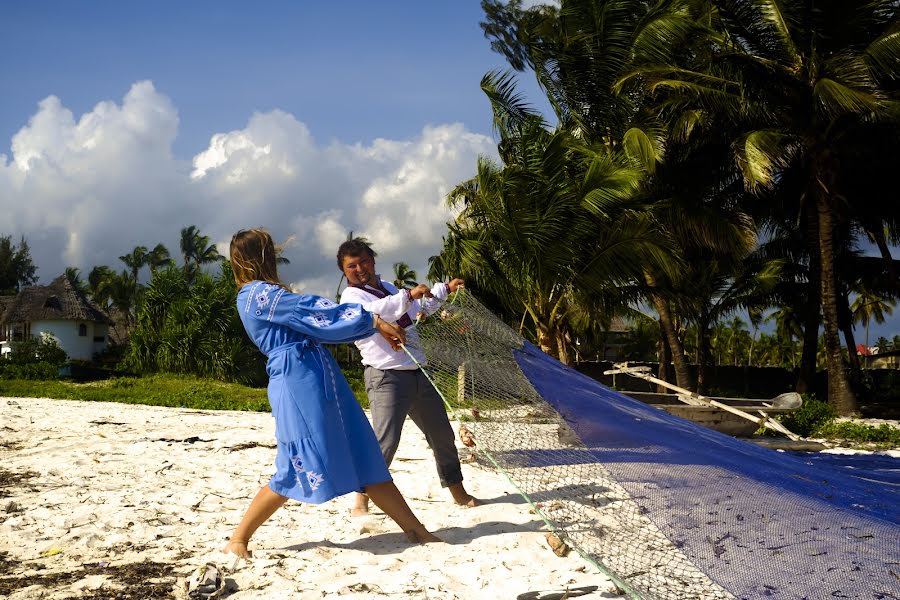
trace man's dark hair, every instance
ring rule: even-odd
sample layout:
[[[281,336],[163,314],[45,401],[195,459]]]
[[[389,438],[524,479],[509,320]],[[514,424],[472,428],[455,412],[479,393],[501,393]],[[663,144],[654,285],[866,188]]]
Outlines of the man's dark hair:
[[[341,244],[337,253],[337,263],[339,270],[343,270],[343,259],[347,256],[357,257],[367,255],[373,259],[378,255],[363,238],[358,237],[346,241]]]

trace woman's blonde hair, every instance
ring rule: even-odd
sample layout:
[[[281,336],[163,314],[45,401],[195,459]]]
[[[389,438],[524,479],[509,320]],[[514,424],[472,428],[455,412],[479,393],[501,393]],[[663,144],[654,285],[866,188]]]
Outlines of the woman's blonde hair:
[[[238,287],[254,280],[260,280],[284,286],[277,277],[277,258],[275,245],[271,236],[266,230],[259,228],[251,229],[238,231],[232,238],[230,245],[230,259],[235,281]]]

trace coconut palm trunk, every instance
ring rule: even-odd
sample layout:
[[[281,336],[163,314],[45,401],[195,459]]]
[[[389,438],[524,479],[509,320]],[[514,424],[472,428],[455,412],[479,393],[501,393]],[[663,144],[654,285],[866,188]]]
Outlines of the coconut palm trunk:
[[[838,307],[836,279],[834,271],[833,224],[832,208],[827,196],[827,190],[821,189],[817,195],[817,204],[819,228],[819,244],[821,271],[821,295],[825,329],[824,337],[828,372],[828,401],[840,416],[849,416],[858,414],[857,403],[845,371],[838,328]]]
[[[669,382],[668,367],[672,359],[671,349],[666,339],[665,335],[661,333],[658,343],[658,357],[659,363],[657,376],[660,380]],[[661,385],[657,385],[656,389],[657,393],[669,393],[669,389]],[[660,328],[660,332],[662,332],[663,323],[659,319]]]
[[[860,369],[860,363],[853,330],[853,323],[849,300],[847,293],[841,293],[837,296],[838,302],[839,326],[844,336],[845,342],[847,348],[849,365],[854,379],[858,380]]]
[[[651,298],[658,315],[662,331],[670,348],[676,376],[676,384],[680,387],[693,390],[694,386],[684,349],[675,329],[674,322],[668,302],[658,293],[652,293]],[[655,277],[649,271],[645,271],[644,276],[646,282],[651,289],[657,288]]]
[[[818,246],[818,211],[809,206],[806,211],[806,237],[809,254],[809,259],[806,302],[805,307],[803,344],[800,365],[795,390],[799,393],[806,393],[811,391],[814,386],[816,371],[816,358],[818,347],[818,334],[821,320],[820,316],[821,298],[821,271],[819,258],[820,252]]]

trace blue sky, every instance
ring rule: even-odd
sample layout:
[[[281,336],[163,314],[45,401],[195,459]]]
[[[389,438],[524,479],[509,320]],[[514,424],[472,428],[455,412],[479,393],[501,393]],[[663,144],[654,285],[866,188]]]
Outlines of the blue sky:
[[[508,68],[502,56],[492,52],[478,24],[483,17],[478,0],[298,2],[253,3],[228,1],[154,2],[0,2],[0,213],[0,234],[27,235],[43,283],[73,265],[86,271],[100,263],[122,268],[117,258],[137,245],[165,244],[176,253],[179,229],[193,223],[224,248],[238,228],[266,225],[279,240],[290,240],[283,277],[306,291],[331,295],[339,277],[332,256],[349,229],[371,238],[379,252],[382,272],[401,259],[424,275],[427,258],[439,250],[449,212],[442,199],[454,185],[474,174],[478,155],[496,156],[488,104],[478,85],[487,70]],[[519,76],[520,90],[545,114],[550,111],[530,73]],[[870,332],[870,340],[900,334],[900,314]]]
[[[4,3],[0,8],[0,47],[2,51],[0,134],[5,145],[33,112],[38,100],[55,93],[76,115],[90,110],[101,99],[119,98],[136,80],[150,80],[175,103],[182,122],[173,148],[177,156],[188,157],[204,147],[212,134],[243,126],[251,113],[278,108],[306,122],[316,139],[364,142],[380,137],[395,139],[413,136],[426,124],[462,122],[475,132],[490,133],[490,115],[477,83],[487,70],[506,67],[502,57],[492,52],[479,26],[482,14],[478,0],[347,2],[161,2],[157,3],[81,2]],[[529,76],[524,86],[537,90]]]

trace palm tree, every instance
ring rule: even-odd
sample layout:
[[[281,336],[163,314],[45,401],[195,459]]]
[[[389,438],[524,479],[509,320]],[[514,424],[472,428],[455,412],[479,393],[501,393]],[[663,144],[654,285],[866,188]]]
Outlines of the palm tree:
[[[758,330],[763,320],[763,309],[759,306],[748,306],[748,317],[752,331],[750,338],[750,342],[748,350],[748,357],[747,366],[753,366],[753,355],[754,347],[757,341]]]
[[[857,203],[864,204],[870,199],[860,194],[856,176],[841,159],[854,153],[860,129],[879,122],[896,123],[896,113],[887,82],[900,76],[900,41],[895,28],[899,9],[895,2],[813,4],[799,0],[735,0],[728,3],[695,3],[703,8],[709,26],[704,35],[694,35],[692,52],[672,52],[642,64],[621,83],[640,82],[645,92],[656,94],[661,108],[679,115],[695,113],[714,115],[728,124],[735,158],[749,190],[762,192],[792,187],[797,190],[795,215],[812,223],[809,247],[820,265],[821,293],[828,364],[829,400],[840,415],[857,413],[856,399],[845,373],[839,336],[838,301],[841,274],[835,271],[836,240],[845,239]],[[878,158],[885,167],[896,151]]]
[[[134,324],[136,305],[137,285],[132,273],[124,270],[118,274],[106,265],[94,267],[88,275],[87,290],[92,300],[106,312],[114,317],[114,322],[120,320],[114,316],[116,311],[124,319],[126,331]],[[121,340],[124,332],[120,331],[117,324],[113,324],[117,338]]]
[[[82,281],[80,269],[73,267],[66,267],[64,274],[73,287],[78,291],[85,294],[87,292],[87,288],[84,282]]]
[[[138,281],[138,275],[141,268],[148,264],[150,257],[150,255],[147,248],[143,246],[136,246],[131,253],[118,257],[126,266],[130,271],[132,279],[136,282]]]
[[[545,6],[522,11],[520,2],[483,1],[488,20],[482,25],[494,49],[504,54],[515,69],[533,68],[561,125],[587,145],[626,154],[630,164],[643,172],[639,197],[644,205],[653,207],[652,213],[662,235],[667,236],[676,250],[676,257],[694,256],[680,263],[689,267],[691,259],[698,265],[725,258],[730,252],[745,256],[756,240],[752,222],[736,207],[732,170],[719,167],[729,147],[721,135],[706,135],[713,143],[701,144],[685,139],[695,123],[685,118],[667,131],[659,117],[668,113],[646,105],[648,96],[636,82],[616,87],[629,72],[634,58],[668,57],[672,46],[688,38],[698,27],[689,11],[636,0],[564,0],[559,9]],[[694,388],[677,322],[685,319],[679,307],[685,298],[695,294],[690,269],[668,276],[646,262],[641,284],[644,299],[658,312],[662,334],[669,349],[679,386]],[[512,96],[508,106],[517,107],[522,101]],[[723,280],[732,275],[722,271]]]
[[[774,321],[776,326],[775,333],[775,340],[779,349],[779,366],[783,366],[786,362],[784,359],[785,349],[789,349],[791,361],[791,367],[795,366],[793,363],[794,351],[793,353],[794,338],[802,338],[803,332],[803,325],[799,317],[792,307],[788,306],[783,306],[770,314],[765,320],[768,321]]]
[[[415,270],[411,270],[405,262],[396,262],[393,266],[395,277],[393,284],[399,289],[411,289],[417,285],[417,274]]]
[[[180,237],[180,248],[184,262],[183,269],[189,281],[193,281],[202,265],[225,260],[223,256],[219,254],[215,245],[210,243],[210,238],[201,234],[196,226],[192,225],[182,229]]]
[[[110,282],[115,274],[109,267],[105,266],[95,266],[90,272],[88,276],[88,291],[92,300],[108,312],[110,305],[110,299],[111,295],[110,288]]]
[[[636,284],[648,264],[664,273],[671,263],[670,249],[653,221],[634,199],[642,176],[639,170],[629,165],[625,154],[583,145],[565,129],[548,130],[542,119],[521,103],[508,75],[487,74],[481,85],[491,101],[503,165],[481,157],[475,178],[458,185],[448,196],[449,204],[461,210],[446,238],[440,262],[441,269],[460,275],[505,302],[507,310],[530,321],[539,347],[569,363],[575,315],[587,311],[611,316],[613,309],[637,298]]]
[[[874,320],[877,324],[885,323],[885,314],[892,315],[893,311],[893,306],[880,296],[866,288],[862,288],[850,308],[852,312],[852,316],[853,322],[862,322],[865,326],[865,344],[867,349],[869,346],[869,323]]]
[[[174,262],[167,248],[162,243],[158,243],[153,249],[148,252],[147,263],[150,269],[151,273],[153,273],[160,268],[165,268],[170,266],[174,266]]]

